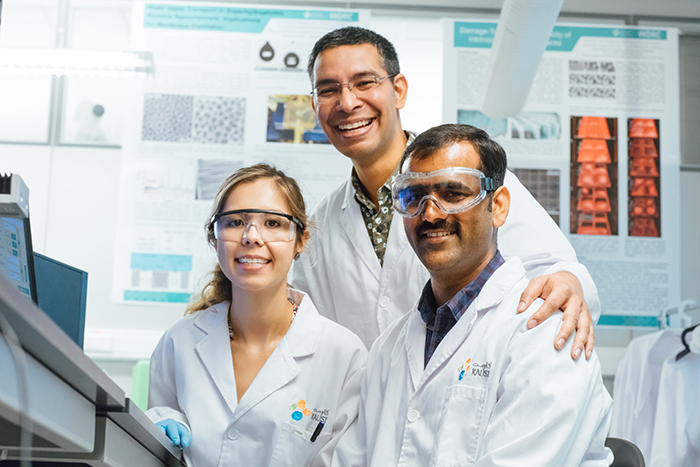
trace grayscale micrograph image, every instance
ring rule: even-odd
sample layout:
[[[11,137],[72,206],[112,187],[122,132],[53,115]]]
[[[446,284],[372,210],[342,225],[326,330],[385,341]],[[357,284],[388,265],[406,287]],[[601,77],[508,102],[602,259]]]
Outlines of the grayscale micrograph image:
[[[242,145],[244,140],[245,118],[246,98],[209,97],[197,96],[194,100],[192,135],[194,142],[206,144],[233,144]]]
[[[162,94],[146,94],[144,98],[144,104],[142,134],[142,140],[147,141],[178,142],[189,141],[191,137],[193,106],[194,96]]]
[[[246,98],[240,98],[197,96],[190,96],[166,94],[146,94],[144,98],[144,111],[142,131],[142,140],[149,141],[227,145],[242,145],[244,141]]]

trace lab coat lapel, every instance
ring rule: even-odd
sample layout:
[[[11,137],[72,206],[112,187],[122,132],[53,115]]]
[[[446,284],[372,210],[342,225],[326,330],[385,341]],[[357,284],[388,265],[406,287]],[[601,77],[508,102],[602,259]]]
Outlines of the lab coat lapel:
[[[402,217],[395,212],[394,212],[390,226],[389,234],[387,242],[387,246],[384,259],[384,267],[385,275],[390,274],[392,270],[397,264],[399,259],[406,248],[410,248],[404,228]],[[412,250],[408,252],[411,256],[414,254]]]
[[[371,244],[360,208],[354,198],[354,192],[351,181],[346,182],[345,198],[342,206],[341,223],[356,253],[374,276],[377,281],[380,281],[381,270],[381,266]]]
[[[420,316],[419,312],[415,308],[410,312],[411,316],[405,331],[407,335],[404,341],[404,347],[406,354],[410,376],[413,386],[413,391],[417,388],[423,376],[424,370],[424,358],[426,331],[426,327],[424,322]]]
[[[196,351],[215,385],[233,414],[237,406],[237,393],[233,369],[233,365],[229,342],[227,317],[229,302],[223,302],[215,306],[218,312],[200,316],[194,324],[208,334],[196,346]]]

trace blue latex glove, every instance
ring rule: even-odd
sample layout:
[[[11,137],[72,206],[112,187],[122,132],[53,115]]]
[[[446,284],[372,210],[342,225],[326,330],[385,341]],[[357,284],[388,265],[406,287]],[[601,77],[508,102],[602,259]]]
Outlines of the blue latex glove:
[[[189,430],[185,425],[170,418],[157,422],[156,424],[161,430],[173,443],[175,445],[181,449],[187,448],[191,442],[191,434]]]

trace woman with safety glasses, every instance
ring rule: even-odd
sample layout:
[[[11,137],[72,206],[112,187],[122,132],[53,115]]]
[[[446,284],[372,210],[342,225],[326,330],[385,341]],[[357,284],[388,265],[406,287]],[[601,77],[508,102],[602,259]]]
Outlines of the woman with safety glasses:
[[[367,352],[359,338],[341,326],[320,316],[308,296],[287,286],[287,273],[309,238],[308,224],[303,197],[295,181],[270,165],[259,164],[236,171],[220,186],[206,230],[208,240],[217,253],[218,263],[199,298],[188,306],[185,318],[166,331],[151,357],[148,415],[183,453],[188,466],[282,466],[327,465],[337,438],[356,417],[359,398],[359,381]]]

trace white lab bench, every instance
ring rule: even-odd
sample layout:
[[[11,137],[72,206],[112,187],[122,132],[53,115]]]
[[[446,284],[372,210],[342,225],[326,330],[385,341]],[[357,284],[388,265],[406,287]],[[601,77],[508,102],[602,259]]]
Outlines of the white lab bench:
[[[24,353],[27,392],[24,405],[21,400],[19,374],[6,335],[0,333],[0,460],[3,466],[12,464],[21,458],[43,463],[66,465],[125,467],[181,467],[185,465],[180,451],[167,438],[102,370],[47,316],[0,276],[0,311],[16,334]],[[28,452],[20,451],[20,413],[25,414],[31,423],[32,445]]]

